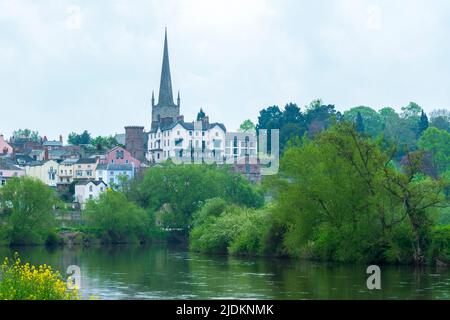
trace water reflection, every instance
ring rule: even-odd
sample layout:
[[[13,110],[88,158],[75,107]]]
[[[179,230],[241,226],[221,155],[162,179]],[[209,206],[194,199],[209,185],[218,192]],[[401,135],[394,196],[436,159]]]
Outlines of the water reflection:
[[[291,260],[260,258],[239,258],[220,256],[206,256],[188,252],[185,248],[163,245],[153,246],[124,246],[89,248],[80,247],[48,249],[44,247],[34,247],[16,248],[20,253],[23,260],[35,264],[49,263],[64,274],[69,265],[78,265],[81,269],[81,284],[84,297],[94,295],[104,299],[222,299],[226,298],[239,299],[450,299],[450,271],[446,269],[441,270],[431,267],[418,269],[406,266],[382,266],[382,290],[369,291],[366,287],[366,265],[347,265],[328,263],[319,263]],[[11,255],[12,250],[0,247],[0,257]]]

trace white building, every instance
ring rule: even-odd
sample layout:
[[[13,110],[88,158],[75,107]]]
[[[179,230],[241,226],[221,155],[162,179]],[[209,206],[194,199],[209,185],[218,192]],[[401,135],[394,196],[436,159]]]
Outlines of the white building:
[[[97,181],[103,181],[107,183],[109,187],[115,189],[121,186],[123,179],[130,180],[134,178],[135,169],[133,164],[114,164],[110,163],[108,164],[99,164],[96,169],[96,173],[95,173]]]
[[[224,125],[220,123],[209,123],[207,117],[201,121],[188,123],[181,120],[165,125],[160,125],[148,133],[148,148],[147,159],[153,163],[157,163],[165,161],[169,159],[178,160],[189,162],[196,160],[201,162],[203,160],[216,161],[223,161],[225,146],[225,139],[226,129]]]
[[[108,186],[102,181],[98,181],[91,180],[87,181],[82,181],[78,182],[75,186],[75,193],[74,197],[76,202],[80,205],[83,210],[86,204],[89,200],[97,200],[102,193],[106,192]]]
[[[72,183],[74,176],[74,165],[77,163],[78,159],[66,159],[59,164],[58,169],[58,183],[63,184],[68,184]]]
[[[48,161],[39,162],[31,164],[25,166],[25,175],[28,176],[33,177],[40,180],[47,185],[55,188],[58,181],[58,176],[57,176],[59,164],[53,160],[46,160]]]

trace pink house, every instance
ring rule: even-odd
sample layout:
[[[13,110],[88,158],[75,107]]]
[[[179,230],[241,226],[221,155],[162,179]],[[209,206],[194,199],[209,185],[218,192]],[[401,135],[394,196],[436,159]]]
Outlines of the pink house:
[[[107,152],[105,159],[101,159],[101,163],[106,164],[130,164],[134,166],[134,168],[139,169],[142,162],[132,156],[131,153],[122,147],[118,146],[117,146]]]
[[[7,180],[13,177],[17,177],[24,176],[26,171],[22,169],[12,163],[8,161],[2,160],[0,160],[0,187],[1,187],[6,184]]]
[[[0,154],[11,154],[13,153],[13,149],[5,140],[3,135],[1,133],[0,135]]]

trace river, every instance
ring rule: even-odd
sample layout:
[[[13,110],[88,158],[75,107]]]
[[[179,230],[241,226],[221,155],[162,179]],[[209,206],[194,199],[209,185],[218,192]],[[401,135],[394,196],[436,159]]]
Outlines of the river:
[[[263,258],[240,258],[220,256],[209,256],[193,253],[182,247],[170,245],[153,245],[151,246],[122,246],[91,248],[69,247],[49,249],[44,247],[25,247],[13,249],[19,252],[22,260],[36,265],[46,263],[57,269],[64,274],[69,265],[78,265],[81,271],[81,291],[84,298],[95,297],[102,299],[450,299],[450,270],[433,267],[417,268],[406,266],[381,266],[381,290],[368,290],[366,286],[366,266],[352,264],[322,263],[294,260]],[[0,257],[13,254],[13,250],[3,247],[0,251]]]

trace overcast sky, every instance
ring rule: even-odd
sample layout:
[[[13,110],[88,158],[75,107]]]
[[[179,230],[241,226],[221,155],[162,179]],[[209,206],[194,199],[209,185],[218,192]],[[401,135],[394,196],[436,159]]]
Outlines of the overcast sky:
[[[341,110],[360,105],[367,105],[377,109],[388,106],[398,109],[414,100],[427,111],[450,107],[450,0],[325,0],[321,1],[277,0],[172,0],[168,1],[134,0],[51,0],[0,0],[0,132],[9,137],[14,129],[27,127],[38,131],[50,139],[56,139],[60,133],[66,138],[69,132],[87,130],[97,136],[122,132],[125,125],[144,125],[148,130],[151,120],[151,91],[158,92],[163,49],[164,27],[168,28],[170,60],[174,93],[181,91],[181,111],[190,122],[202,106],[212,121],[224,122],[228,130],[235,130],[245,118],[256,120],[260,109],[274,104],[282,106],[291,101],[302,107],[317,97]]]

